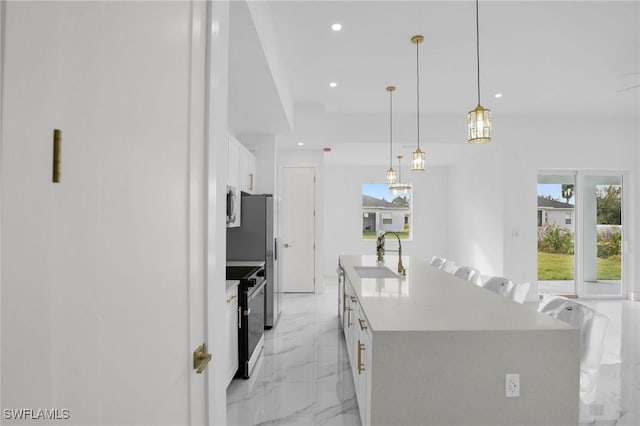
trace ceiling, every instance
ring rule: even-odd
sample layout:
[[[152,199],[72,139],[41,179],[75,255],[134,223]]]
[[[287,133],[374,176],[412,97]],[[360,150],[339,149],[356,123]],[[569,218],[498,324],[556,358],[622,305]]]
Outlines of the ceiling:
[[[475,1],[270,1],[271,9],[294,101],[324,104],[328,113],[388,112],[388,94],[384,88],[392,83],[398,87],[394,95],[394,111],[415,113],[416,105],[416,46],[409,41],[414,34],[422,34],[426,39],[420,46],[421,110],[428,114],[465,114],[477,105]],[[617,91],[640,83],[640,62],[639,1],[590,1],[480,1],[481,103],[498,115],[573,115],[637,117],[640,90]],[[340,32],[331,31],[330,25],[337,22],[344,26]],[[330,80],[339,83],[337,88],[328,87]],[[502,99],[494,98],[495,93],[503,93]]]
[[[322,111],[322,127],[328,129],[325,134],[306,144],[304,149],[334,148],[334,153],[357,151],[357,142],[388,143],[389,94],[384,88],[391,84],[398,87],[393,96],[398,131],[413,124],[405,139],[415,141],[416,86],[416,46],[409,41],[414,34],[422,34],[426,40],[419,46],[421,123],[436,120],[448,123],[433,142],[442,143],[444,138],[453,139],[450,130],[462,127],[456,141],[465,140],[466,114],[477,105],[475,1],[341,1],[297,0],[293,1],[268,1],[280,57],[292,100],[297,105],[309,105]],[[483,1],[479,3],[481,104],[493,112],[495,128],[502,117],[601,117],[639,120],[640,114],[640,1]],[[243,111],[238,121],[239,133],[283,132],[282,127],[263,131],[248,120],[251,112]],[[291,134],[283,136],[281,148],[296,148],[295,143],[305,137],[296,117]],[[442,165],[460,155],[460,146],[449,150],[437,148]],[[344,29],[336,33],[329,28],[334,23],[341,23]],[[254,91],[244,97],[259,98]],[[328,87],[331,81],[337,82],[337,88]],[[266,113],[254,114],[264,119]]]

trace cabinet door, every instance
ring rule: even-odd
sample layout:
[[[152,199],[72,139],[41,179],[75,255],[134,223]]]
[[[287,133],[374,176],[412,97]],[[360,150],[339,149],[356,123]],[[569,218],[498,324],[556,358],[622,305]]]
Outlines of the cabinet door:
[[[350,312],[349,341],[348,345],[351,347],[350,360],[354,381],[357,386],[358,374],[358,353],[359,331],[358,318],[359,306],[355,293],[349,284],[349,291],[347,294],[347,298],[351,309]]]
[[[227,353],[225,371],[226,385],[228,386],[235,374],[238,368],[239,359],[238,358],[238,328],[239,324],[238,303],[237,293],[238,289],[237,286],[226,293],[227,308],[226,313],[226,331]]]
[[[229,136],[228,149],[228,160],[227,181],[227,185],[232,186],[236,188],[240,188],[239,176],[240,178],[240,167],[241,145],[233,138]]]
[[[249,192],[256,193],[257,191],[257,160],[254,154],[248,151],[248,176],[249,182],[248,186],[249,188]]]
[[[242,190],[246,192],[250,192],[248,174],[249,176],[249,151],[243,146],[241,146],[241,157],[240,172],[241,186]]]
[[[240,144],[240,187],[242,191],[250,193],[255,193],[254,171],[255,165],[255,157],[247,148]]]
[[[354,329],[353,324],[353,317],[355,313],[353,311],[353,305],[354,305],[351,301],[351,287],[348,279],[345,275],[344,290],[344,304],[343,327],[345,337],[345,341],[350,361],[353,366],[352,355],[354,351],[353,346],[353,333]]]
[[[361,312],[359,311],[357,328],[358,332],[357,360],[358,364],[356,368],[357,372],[357,379],[355,383],[357,398],[362,426],[369,425],[370,387],[372,361],[372,340],[369,332],[368,325]]]

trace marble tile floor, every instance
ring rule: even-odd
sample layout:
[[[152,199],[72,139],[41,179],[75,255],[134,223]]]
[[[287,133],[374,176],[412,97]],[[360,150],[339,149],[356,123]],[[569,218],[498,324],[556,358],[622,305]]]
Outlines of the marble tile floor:
[[[273,425],[361,425],[360,421],[352,377],[344,343],[337,320],[337,285],[327,281],[324,294],[284,294],[282,313],[276,328],[266,332],[264,353],[249,380],[234,379],[228,388],[227,421],[229,426]],[[605,345],[595,401],[589,404],[580,403],[580,425],[599,425],[640,426],[640,302],[616,300],[581,300],[586,304],[608,316],[610,321],[605,340]]]
[[[270,425],[361,425],[353,381],[344,341],[337,318],[337,284],[328,284],[324,294],[284,294],[281,316],[275,327],[265,333],[264,352],[249,380],[234,379],[227,390],[227,422],[229,426]]]

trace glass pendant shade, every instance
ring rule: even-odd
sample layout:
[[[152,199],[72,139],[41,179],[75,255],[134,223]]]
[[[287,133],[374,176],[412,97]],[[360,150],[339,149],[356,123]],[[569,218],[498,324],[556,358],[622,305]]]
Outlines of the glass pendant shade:
[[[414,171],[425,171],[426,160],[425,157],[425,152],[423,151],[419,148],[417,148],[415,152],[412,153],[412,157],[411,170]]]
[[[395,196],[400,196],[409,194],[411,187],[409,184],[399,183],[389,187],[390,192]]]
[[[480,53],[479,30],[479,8],[478,6],[479,0],[476,0],[476,48],[477,70],[477,107],[468,113],[468,143],[475,144],[481,144],[490,142],[492,137],[492,130],[491,111],[482,107],[480,101]]]
[[[387,171],[386,177],[388,185],[392,185],[396,183],[397,181],[397,176],[396,172],[393,168],[389,168]]]
[[[468,113],[468,143],[479,144],[486,143],[491,141],[492,134],[491,111],[482,107],[480,104],[476,108]]]
[[[425,152],[420,149],[420,84],[419,61],[419,45],[424,41],[424,37],[421,35],[416,35],[411,38],[411,42],[416,45],[416,113],[417,135],[417,149],[412,154],[411,171],[425,171],[426,163]]]
[[[390,149],[389,156],[390,168],[386,171],[386,176],[387,183],[390,187],[398,182],[396,171],[392,168],[393,145],[393,112],[392,93],[396,90],[395,86],[389,86],[385,88],[389,95],[389,131]]]
[[[398,160],[398,175],[397,180],[394,184],[389,184],[389,190],[393,196],[406,195],[410,192],[411,186],[410,184],[402,183],[401,176],[401,159],[404,157],[400,155],[397,156]],[[394,173],[395,175],[395,170]]]

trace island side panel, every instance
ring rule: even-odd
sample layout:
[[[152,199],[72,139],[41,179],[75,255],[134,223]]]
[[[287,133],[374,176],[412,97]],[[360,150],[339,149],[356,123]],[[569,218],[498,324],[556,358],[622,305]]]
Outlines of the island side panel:
[[[375,332],[373,338],[373,356],[370,425],[510,425],[578,425],[579,395],[579,330],[568,330],[498,331],[477,331]],[[520,373],[520,397],[505,398],[505,377],[507,373]]]

